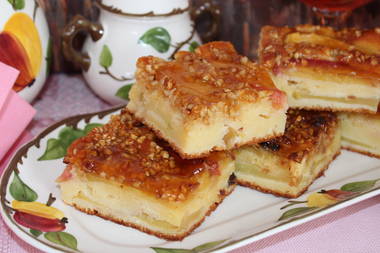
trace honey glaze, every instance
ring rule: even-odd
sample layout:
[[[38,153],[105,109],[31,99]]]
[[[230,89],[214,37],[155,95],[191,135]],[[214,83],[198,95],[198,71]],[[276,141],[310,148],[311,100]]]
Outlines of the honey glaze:
[[[231,43],[218,41],[205,44],[197,48],[195,53],[182,51],[177,53],[173,61],[166,61],[152,56],[142,57],[138,59],[136,76],[137,84],[141,85],[150,90],[159,90],[177,108],[190,117],[195,118],[207,116],[207,111],[216,109],[217,108],[226,112],[232,111],[239,108],[239,102],[245,102],[254,103],[265,97],[269,100],[272,98],[272,94],[277,93],[274,97],[273,104],[275,108],[282,108],[284,105],[284,99],[278,99],[279,96],[286,97],[284,93],[278,90],[275,86],[266,70],[257,64],[250,61],[247,57],[238,55]]]
[[[334,135],[335,129],[338,123],[337,115],[331,112],[315,111],[310,111],[293,109],[289,109],[287,113],[287,121],[284,135],[259,144],[263,148],[271,152],[274,152],[283,157],[300,163],[304,157],[313,150],[316,149],[317,145],[322,141],[322,138],[328,138]]]
[[[83,172],[102,177],[106,179],[115,181],[123,185],[128,185],[148,193],[154,194],[156,197],[173,201],[180,201],[185,200],[190,193],[199,186],[199,178],[205,176],[205,172],[211,177],[220,176],[219,162],[225,155],[217,152],[206,158],[187,160],[182,159],[170,148],[168,144],[156,137],[150,129],[135,119],[125,108],[120,115],[112,116],[111,121],[102,127],[94,128],[88,135],[77,140],[70,146],[64,161]]]
[[[346,74],[350,75],[354,72],[356,77],[362,77],[376,79],[377,83],[380,76],[380,48],[379,44],[380,40],[380,31],[374,30],[343,29],[338,31],[331,28],[307,25],[303,25],[293,28],[286,27],[280,28],[267,26],[262,29],[260,47],[260,60],[277,75],[282,73],[288,68],[299,66],[316,67],[330,71],[340,71],[341,74]]]

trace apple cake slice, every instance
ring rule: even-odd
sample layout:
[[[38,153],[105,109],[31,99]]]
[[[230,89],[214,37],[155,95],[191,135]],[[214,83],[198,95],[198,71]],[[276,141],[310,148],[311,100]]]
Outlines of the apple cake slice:
[[[256,143],[277,136],[282,135],[285,127],[287,106],[286,94],[276,88],[266,70],[255,63],[249,61],[247,57],[240,56],[229,42],[212,42],[196,48],[195,53],[187,52],[178,52],[172,62],[151,56],[139,58],[137,63],[136,82],[130,92],[130,101],[127,107],[134,115],[155,131],[157,135],[168,141],[175,150],[184,158],[203,157],[216,150],[226,150],[249,143]]]
[[[323,110],[376,113],[380,98],[380,29],[369,30],[347,29],[336,31],[331,28],[308,25],[301,25],[293,28],[266,26],[262,28],[259,46],[259,60],[270,69],[272,78],[276,86],[287,93],[289,106],[297,108]]]
[[[59,184],[63,201],[81,211],[101,217],[123,225],[132,227],[144,232],[169,240],[181,240],[199,226],[202,222],[233,189],[235,185],[233,173],[235,164],[229,154],[221,152],[211,154],[206,158],[187,160],[181,159],[166,143],[158,139],[150,129],[135,119],[127,110],[123,110],[120,115],[113,116],[109,123],[101,127],[93,129],[88,135],[77,140],[70,146],[64,161],[68,164],[62,175],[56,180]]]
[[[340,117],[342,128],[342,148],[375,157],[380,158],[380,144],[379,140],[380,134],[380,112],[374,115],[370,114],[348,113],[340,113]]]
[[[291,198],[297,197],[307,190],[308,186],[326,170],[331,162],[340,152],[340,131],[339,122],[336,115],[331,112],[324,112],[289,109],[285,133],[283,136],[255,145],[241,147],[235,151],[236,159],[236,168],[235,175],[239,184],[280,196]]]

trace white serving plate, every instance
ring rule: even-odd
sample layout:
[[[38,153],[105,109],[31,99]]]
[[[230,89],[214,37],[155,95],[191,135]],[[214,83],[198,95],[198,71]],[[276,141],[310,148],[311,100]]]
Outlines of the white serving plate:
[[[4,172],[0,182],[1,196],[1,213],[6,224],[21,238],[28,243],[42,250],[50,252],[108,252],[165,253],[208,252],[212,251],[225,252],[266,237],[374,196],[380,193],[380,159],[372,158],[351,152],[345,151],[333,162],[323,176],[315,181],[310,187],[308,191],[296,200],[303,201],[312,193],[322,190],[339,189],[347,183],[369,181],[373,183],[350,185],[359,191],[355,195],[324,208],[315,208],[279,221],[280,217],[287,211],[294,208],[307,207],[304,202],[281,210],[280,208],[288,204],[288,199],[278,197],[238,186],[232,194],[225,199],[221,205],[190,235],[182,241],[176,242],[163,240],[128,227],[122,226],[100,218],[82,213],[71,207],[66,205],[59,199],[60,193],[55,180],[61,173],[65,166],[61,159],[37,161],[45,152],[48,139],[58,138],[59,132],[68,125],[84,129],[88,123],[106,123],[111,115],[119,113],[119,108],[106,111],[72,117],[59,122],[48,128],[30,142],[22,147],[15,155]],[[44,233],[36,237],[30,233],[29,229],[17,223],[13,218],[13,211],[7,207],[14,198],[10,192],[10,185],[14,178],[14,171],[17,167],[20,179],[38,195],[37,201],[46,203],[51,192],[57,199],[52,206],[63,211],[68,220],[64,233],[68,233],[74,237],[57,233],[48,235]]]

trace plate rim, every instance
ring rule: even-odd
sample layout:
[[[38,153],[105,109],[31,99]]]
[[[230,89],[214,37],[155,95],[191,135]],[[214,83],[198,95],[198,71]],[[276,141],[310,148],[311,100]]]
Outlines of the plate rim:
[[[205,252],[205,253],[212,252],[219,250],[218,252],[224,252],[248,245],[249,244],[259,240],[264,239],[270,236],[289,229],[303,224],[323,216],[360,202],[375,196],[380,195],[380,186],[359,194],[354,197],[340,201],[336,203],[329,206],[312,211],[303,215],[298,216],[266,229],[250,235],[244,237],[228,243],[216,248]],[[277,230],[273,233],[269,233],[274,230]]]
[[[6,165],[0,177],[0,204],[1,206],[0,213],[5,224],[21,239],[27,243],[35,247],[45,251],[53,249],[56,252],[79,252],[77,251],[63,250],[60,248],[45,242],[31,235],[19,227],[19,225],[12,222],[8,214],[5,210],[5,203],[6,201],[5,196],[7,191],[7,187],[12,173],[17,169],[17,164],[22,163],[22,159],[27,157],[28,150],[33,146],[40,147],[40,141],[50,133],[63,125],[73,126],[75,127],[79,122],[83,120],[87,123],[94,117],[97,116],[101,119],[108,115],[125,107],[125,105],[119,105],[105,110],[95,112],[80,114],[68,117],[65,118],[47,127],[29,141],[18,148]]]
[[[32,246],[45,251],[53,252],[79,252],[79,250],[75,251],[67,249],[63,249],[57,246],[49,244],[33,236],[12,221],[9,215],[5,210],[5,196],[7,192],[7,187],[13,171],[17,171],[18,162],[22,164],[22,159],[27,157],[28,150],[33,146],[40,147],[40,141],[50,133],[60,127],[64,125],[76,127],[79,122],[83,120],[87,123],[94,117],[97,116],[102,119],[106,116],[119,110],[125,107],[125,105],[119,105],[105,110],[89,113],[75,115],[63,119],[47,127],[38,134],[31,140],[20,147],[13,155],[5,167],[0,178],[0,199],[1,207],[0,212],[5,224],[22,240]],[[270,227],[263,230],[232,241],[228,241],[220,246],[203,252],[224,252],[245,246],[256,241],[266,238],[270,236],[305,223],[338,210],[372,197],[376,196],[380,194],[380,185],[369,190],[356,195],[352,197],[323,208],[319,208],[305,214],[294,217]]]

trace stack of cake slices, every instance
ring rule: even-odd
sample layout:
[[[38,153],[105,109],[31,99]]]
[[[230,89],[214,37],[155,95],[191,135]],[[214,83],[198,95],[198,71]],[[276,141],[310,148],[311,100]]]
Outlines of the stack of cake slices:
[[[346,148],[374,156],[380,156],[380,144],[376,140],[380,133],[380,116],[376,114],[380,99],[380,34],[378,30],[364,31],[352,29],[337,31],[330,28],[307,25],[292,28],[262,27],[259,52],[260,64],[255,63],[238,54],[229,42],[212,42],[198,47],[194,53],[179,51],[172,62],[151,56],[142,57],[137,60],[136,82],[130,92],[130,101],[119,115],[114,115],[108,123],[101,127],[94,128],[88,135],[77,140],[70,146],[64,160],[68,165],[57,181],[61,188],[63,201],[86,213],[93,214],[168,240],[181,240],[192,232],[222,201],[238,184],[283,197],[298,197],[321,175],[340,152],[341,144]]]
[[[235,187],[236,182],[234,174],[235,166],[234,155],[231,150],[245,144],[262,142],[284,134],[286,119],[287,103],[286,94],[275,87],[267,71],[260,66],[237,54],[232,45],[226,42],[214,42],[198,47],[194,53],[178,51],[173,62],[150,56],[140,58],[137,63],[136,82],[130,92],[130,102],[120,115],[114,116],[106,125],[94,129],[86,136],[75,141],[69,148],[64,161],[68,164],[63,174],[58,179],[64,202],[84,212],[102,217],[124,225],[132,227],[168,240],[181,240],[199,225]]]
[[[380,28],[369,30],[362,30],[351,28],[337,31],[331,28],[307,25],[303,25],[292,28],[285,27],[281,28],[267,26],[262,28],[259,53],[261,63],[270,69],[271,75],[277,87],[287,93],[290,107],[297,108],[333,111],[338,113],[342,126],[342,147],[349,150],[380,158],[380,143],[378,139],[380,135],[380,112],[379,108],[380,92]]]
[[[380,144],[377,140],[380,135],[380,116],[378,112],[380,97],[380,29],[363,31],[355,29],[348,29],[337,31],[331,28],[308,25],[301,25],[294,28],[265,26],[261,31],[259,46],[259,59],[261,64],[267,68],[277,88],[285,92],[288,97],[289,108],[286,128],[283,136],[255,145],[243,147],[236,151],[236,176],[239,183],[262,191],[285,197],[299,197],[315,179],[320,176],[330,163],[340,152],[340,147],[366,154],[379,157],[380,153]]]

